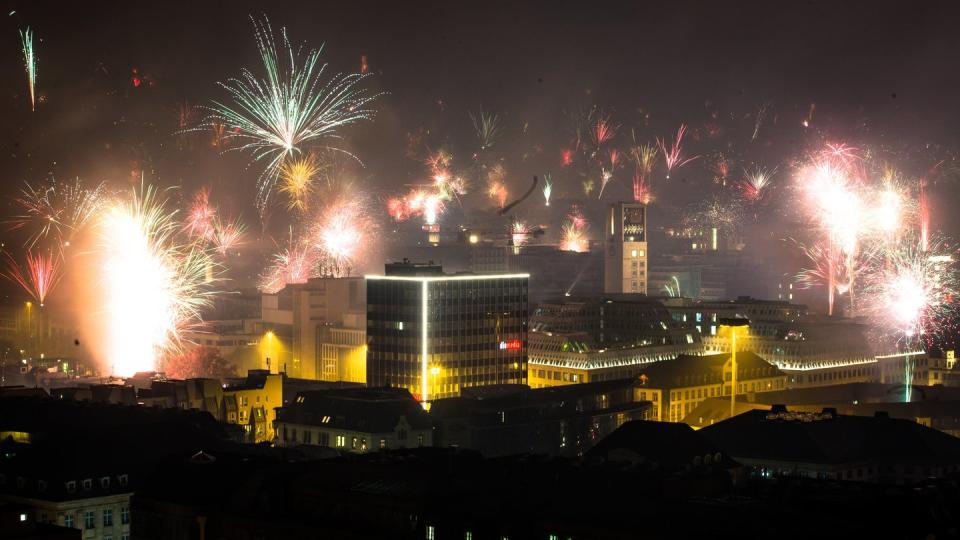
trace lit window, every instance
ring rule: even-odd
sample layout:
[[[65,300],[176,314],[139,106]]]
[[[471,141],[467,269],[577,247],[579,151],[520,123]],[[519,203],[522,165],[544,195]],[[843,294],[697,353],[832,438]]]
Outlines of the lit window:
[[[27,514],[25,513],[21,513],[20,516],[20,520],[21,522],[25,522],[27,519]]]
[[[435,540],[435,528],[431,525],[427,525],[426,528],[426,540]]]

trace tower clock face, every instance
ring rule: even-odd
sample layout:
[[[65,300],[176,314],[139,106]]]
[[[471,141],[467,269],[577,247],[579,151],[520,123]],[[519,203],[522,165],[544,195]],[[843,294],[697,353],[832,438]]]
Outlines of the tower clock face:
[[[645,241],[645,207],[625,207],[623,213],[623,231],[624,239],[628,241]]]

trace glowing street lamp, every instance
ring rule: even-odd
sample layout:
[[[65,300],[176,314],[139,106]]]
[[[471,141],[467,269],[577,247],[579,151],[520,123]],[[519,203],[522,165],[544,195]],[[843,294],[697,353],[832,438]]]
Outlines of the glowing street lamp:
[[[729,329],[731,342],[731,391],[730,414],[731,419],[735,414],[737,385],[737,363],[736,359],[737,349],[737,337],[738,331],[742,328],[745,333],[749,331],[749,320],[745,318],[728,318],[719,320],[719,326],[721,330]]]
[[[271,358],[271,354],[273,350],[273,343],[275,335],[272,330],[269,330],[264,334],[267,339],[267,349],[265,353],[266,355],[266,364],[268,371],[270,370]]]

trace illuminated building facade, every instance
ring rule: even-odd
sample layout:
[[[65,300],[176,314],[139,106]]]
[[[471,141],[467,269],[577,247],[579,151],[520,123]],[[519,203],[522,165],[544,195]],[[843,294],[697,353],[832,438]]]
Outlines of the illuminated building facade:
[[[463,388],[499,384],[525,384],[527,380],[527,316],[528,274],[444,274],[440,265],[404,262],[387,264],[384,276],[367,276],[367,382],[369,386],[388,386],[406,388],[421,402],[459,395]]]
[[[639,390],[638,399],[653,402],[652,419],[663,421],[679,422],[703,401],[710,398],[730,396],[733,365],[730,354],[716,354],[704,356],[683,355],[674,360],[651,364],[639,375],[643,385]],[[787,376],[776,367],[755,354],[745,352],[737,354],[736,395],[751,393],[785,390]]]
[[[590,299],[568,299],[541,303],[535,311],[530,323],[529,383],[531,387],[540,388],[635,377],[651,362],[671,360],[682,354],[699,355],[702,351],[699,333],[673,320],[668,312],[659,302],[634,295],[609,295]]]
[[[610,206],[605,219],[604,252],[604,293],[624,293],[647,294],[648,267],[646,208],[643,204],[620,202]]]
[[[264,327],[271,330],[274,337],[265,340],[263,348],[272,348],[276,350],[261,352],[278,356],[272,362],[271,371],[284,372],[289,376],[302,379],[331,381],[346,380],[362,382],[363,369],[349,361],[359,359],[362,364],[365,321],[365,285],[361,277],[348,277],[340,278],[323,277],[311,279],[301,284],[290,284],[276,294],[263,294],[262,317]]]
[[[275,408],[281,406],[283,401],[282,375],[272,374],[265,370],[251,370],[245,379],[237,379],[226,385],[222,385],[219,380],[202,378],[182,380],[151,381],[150,388],[138,391],[137,399],[140,404],[148,406],[206,411],[219,421],[240,426],[243,430],[243,441],[252,443],[271,442],[274,437]]]
[[[406,390],[397,388],[346,388],[300,392],[291,403],[277,410],[277,445],[287,447],[304,445],[325,447],[352,453],[363,453],[389,449],[410,448],[433,445],[433,430],[429,415]]]

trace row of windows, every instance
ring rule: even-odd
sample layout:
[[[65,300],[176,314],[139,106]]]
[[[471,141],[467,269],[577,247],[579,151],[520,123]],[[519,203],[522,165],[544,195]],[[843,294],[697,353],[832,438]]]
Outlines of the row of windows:
[[[83,491],[89,491],[93,489],[93,479],[85,479],[81,481],[81,486]],[[111,481],[110,477],[101,477],[99,480],[99,484],[102,489],[110,489]],[[77,489],[77,481],[69,481],[64,484],[68,493],[75,493]],[[120,487],[126,487],[128,484],[128,476],[125,474],[117,476],[117,485]],[[44,492],[46,486],[46,482],[41,480],[38,484],[38,491]],[[2,480],[0,480],[0,484],[3,484]]]
[[[97,512],[94,510],[87,510],[82,513],[83,523],[83,529],[94,529],[98,527]],[[113,509],[108,508],[101,511],[101,522],[103,527],[112,527],[114,524],[114,518]],[[120,510],[120,523],[125,525],[130,523],[130,511],[128,506],[122,506]],[[74,513],[66,513],[64,516],[64,526],[70,528],[75,528]]]
[[[336,434],[333,439],[334,443],[331,447],[331,433],[317,430],[317,445],[342,449],[348,448],[353,451],[364,452],[368,450],[368,441],[366,437],[360,436],[349,436],[345,434]],[[284,425],[281,430],[284,442],[298,443],[297,428],[289,428]],[[314,444],[314,430],[303,429],[301,433],[300,443],[309,445]],[[404,429],[400,429],[397,433],[397,438],[402,441],[407,439],[409,433]],[[386,438],[379,438],[378,449],[386,449],[388,445]],[[417,434],[417,445],[422,447],[424,440],[423,434]]]
[[[570,373],[565,371],[549,370],[538,369],[536,372],[538,378],[570,382],[585,382],[582,375],[575,373]]]

